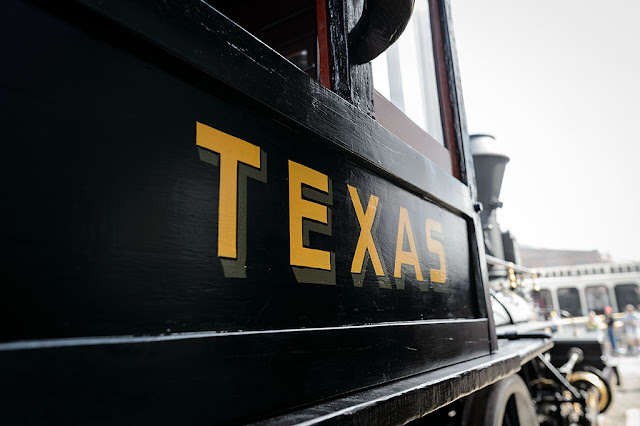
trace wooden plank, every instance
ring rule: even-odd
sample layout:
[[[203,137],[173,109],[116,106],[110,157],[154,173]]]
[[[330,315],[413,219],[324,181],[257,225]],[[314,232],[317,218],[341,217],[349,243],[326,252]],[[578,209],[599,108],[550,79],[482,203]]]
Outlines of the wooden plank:
[[[467,396],[480,389],[519,371],[521,367],[539,354],[548,350],[554,345],[550,340],[532,339],[520,339],[522,340],[505,342],[498,351],[490,355],[405,379],[340,398],[335,399],[279,416],[264,423],[283,424],[377,424],[381,425],[404,424],[424,416],[442,407]]]
[[[489,341],[479,337],[486,326],[486,320],[470,320],[455,324],[427,322],[311,330],[297,330],[270,332],[201,334],[187,338],[163,339],[161,335],[154,341],[132,337],[107,344],[75,339],[69,347],[62,341],[54,341],[45,348],[4,350],[6,345],[0,347],[0,374],[4,381],[1,392],[3,424],[31,424],[43,420],[55,424],[118,423],[126,420],[141,423],[183,424],[242,423],[269,417],[287,409],[377,384],[438,368],[485,354]]]
[[[255,100],[277,119],[295,128],[312,132],[314,136],[335,149],[344,150],[346,155],[355,155],[357,160],[414,191],[467,216],[473,215],[467,186],[444,172],[431,161],[422,156],[355,107],[321,86],[276,53],[211,8],[196,0],[182,1],[168,1],[160,5],[150,0],[121,3],[106,3],[95,0],[78,0],[78,1],[130,30],[188,64],[206,73],[209,77],[221,82]]]
[[[11,327],[2,328],[0,354],[8,419],[50,419],[59,423],[85,423],[99,415],[108,423],[124,413],[139,421],[204,423],[258,419],[294,407],[489,354],[488,322],[475,296],[481,285],[469,271],[470,207],[467,187],[397,140],[360,111],[310,79],[270,49],[201,2],[138,2],[118,3],[85,2],[100,14],[68,3],[54,6],[17,2],[5,6],[0,36],[20,40],[4,50],[10,66],[1,69],[3,99],[13,107],[1,118],[7,144],[0,177],[11,184],[3,196],[12,209],[2,210],[3,240],[11,249],[2,266],[3,295],[0,318]],[[260,171],[243,168],[247,204],[237,210],[245,216],[246,258],[237,255],[229,270],[219,253],[220,158],[196,147],[198,121],[261,148]],[[290,160],[330,177],[332,190],[300,189],[306,201],[333,210],[333,236],[318,231],[317,222],[307,227],[307,246],[335,254],[335,283],[301,282],[290,264]],[[404,273],[390,284],[380,281],[370,265],[360,282],[351,275],[353,253],[362,229],[348,184],[358,188],[363,209],[373,193],[380,190],[381,257],[391,264],[398,251],[399,207],[405,207],[421,248],[417,257],[428,279],[418,280],[416,268],[399,265]],[[426,219],[435,219],[452,235],[445,246],[449,269],[445,284],[428,278],[439,266],[427,241]],[[134,336],[108,345],[108,336]],[[204,332],[184,338],[175,331]],[[86,344],[85,337],[95,338],[99,344]]]
[[[157,333],[184,331],[298,328],[448,318],[479,318],[483,309],[474,296],[479,283],[469,276],[469,239],[466,219],[409,191],[314,140],[248,107],[244,99],[210,88],[189,73],[113,33],[98,33],[105,41],[45,14],[32,16],[32,21],[52,35],[46,40],[19,27],[19,18],[4,27],[21,36],[22,44],[6,48],[14,67],[2,69],[3,80],[14,82],[11,90],[3,90],[3,99],[14,106],[2,123],[8,143],[1,171],[3,180],[13,184],[3,197],[16,208],[3,211],[3,220],[13,225],[3,231],[3,240],[12,247],[3,267],[8,304],[0,316],[15,325],[0,332],[3,340],[38,338]],[[234,182],[221,182],[217,154],[197,148],[197,125],[240,139],[264,153],[264,168],[239,167],[236,231],[237,254],[220,253],[220,193]],[[295,198],[289,185],[290,161],[313,170],[332,183],[329,192],[303,190],[304,198],[314,193],[321,199],[311,203],[326,212],[326,224],[300,217],[306,246],[333,258],[326,281],[316,268],[291,262],[292,235],[290,206]],[[359,237],[371,233],[383,272],[375,271],[370,246],[353,267]],[[370,201],[379,201],[368,227],[358,217],[356,207],[371,213]],[[33,67],[27,50],[51,67]],[[64,80],[50,69],[65,69]],[[436,272],[445,276],[439,280],[432,278]],[[137,51],[123,51],[122,45]]]

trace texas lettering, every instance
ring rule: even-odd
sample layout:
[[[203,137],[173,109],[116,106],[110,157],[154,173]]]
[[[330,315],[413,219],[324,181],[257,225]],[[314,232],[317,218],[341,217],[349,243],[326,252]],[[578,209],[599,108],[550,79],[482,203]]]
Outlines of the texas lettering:
[[[445,254],[445,230],[440,222],[430,217],[421,217],[417,222],[405,205],[385,204],[381,194],[376,194],[375,188],[366,188],[368,196],[363,195],[363,190],[350,182],[341,185],[333,184],[328,175],[287,158],[286,165],[288,186],[289,264],[299,283],[336,285],[336,268],[335,253],[313,246],[309,240],[309,233],[321,233],[333,238],[332,232],[335,220],[347,220],[354,217],[333,217],[332,210],[333,196],[339,194],[346,198],[357,220],[347,224],[352,231],[359,233],[356,244],[344,249],[350,260],[350,270],[355,286],[362,286],[362,275],[368,270],[376,276],[381,288],[392,288],[391,281],[395,283],[395,289],[404,289],[404,275],[409,275],[417,281],[421,290],[426,290],[426,282],[441,284],[447,283],[447,260]],[[222,263],[224,275],[229,278],[245,278],[247,241],[247,179],[255,179],[267,184],[267,154],[258,146],[196,121],[196,144],[199,149],[201,160],[218,167],[220,171],[217,255]],[[375,225],[383,213],[392,217],[395,240],[382,245]],[[436,260],[426,266],[422,253]],[[422,228],[418,235],[417,226]]]

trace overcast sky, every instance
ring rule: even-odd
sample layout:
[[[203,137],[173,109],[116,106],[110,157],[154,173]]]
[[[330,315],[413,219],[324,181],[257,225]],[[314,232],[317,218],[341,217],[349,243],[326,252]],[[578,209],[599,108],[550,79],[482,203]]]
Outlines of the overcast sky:
[[[640,2],[629,0],[521,0],[451,0],[465,106],[470,133],[491,133],[504,144],[511,160],[507,167],[501,196],[504,206],[498,213],[498,219],[503,229],[515,234],[520,244],[538,247],[589,250],[595,249],[621,260],[640,260],[640,76]]]

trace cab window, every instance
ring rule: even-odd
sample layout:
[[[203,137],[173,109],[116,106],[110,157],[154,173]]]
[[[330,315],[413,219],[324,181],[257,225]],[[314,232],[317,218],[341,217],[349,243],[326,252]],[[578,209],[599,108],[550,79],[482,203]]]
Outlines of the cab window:
[[[439,167],[459,178],[457,157],[449,99],[448,81],[445,74],[443,37],[439,19],[439,1],[416,0],[412,17],[400,38],[387,50],[371,62],[374,87],[374,98],[375,116],[379,123],[415,149],[436,163]]]
[[[409,118],[418,127],[429,134],[435,141],[444,147],[444,140],[440,110],[436,73],[429,5],[427,1],[420,0],[415,3],[413,14],[405,30],[396,43],[372,61],[372,68],[375,90]]]

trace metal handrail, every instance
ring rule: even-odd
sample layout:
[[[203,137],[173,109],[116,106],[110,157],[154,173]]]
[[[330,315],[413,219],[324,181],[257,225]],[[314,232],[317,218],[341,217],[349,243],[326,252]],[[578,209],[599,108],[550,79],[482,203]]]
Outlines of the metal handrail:
[[[538,275],[537,270],[519,265],[504,260],[490,255],[486,255],[486,259],[488,264],[496,265],[501,266],[512,269],[516,272],[525,274],[533,276],[534,275]]]

